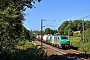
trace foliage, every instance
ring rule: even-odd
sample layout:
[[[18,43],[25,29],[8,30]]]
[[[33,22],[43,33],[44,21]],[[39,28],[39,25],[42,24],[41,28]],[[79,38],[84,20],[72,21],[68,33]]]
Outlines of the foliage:
[[[29,48],[34,48],[35,46],[33,43],[28,41],[29,40],[25,40],[23,41],[19,41],[17,45],[16,44],[16,48],[24,50],[23,49],[25,50]]]
[[[17,38],[20,37],[20,35],[22,31],[22,22],[24,18],[23,18],[23,15],[19,11],[13,11],[17,9],[12,9],[11,6],[8,6],[6,7],[6,10],[4,10],[0,13],[1,16],[0,16],[1,18],[0,18],[0,26],[1,26],[0,33],[1,36],[0,36],[0,42],[1,43],[0,46],[2,50],[3,50],[4,47],[4,51],[6,49],[10,50],[10,46],[12,48],[14,47],[14,45],[17,44],[15,42],[17,42]],[[8,12],[11,11],[11,13]],[[11,14],[11,13],[13,13]],[[2,9],[1,10],[2,10]]]
[[[58,32],[57,30],[53,30],[49,28],[46,28],[44,33],[47,34],[54,34]]]
[[[66,35],[68,35],[68,30],[65,30],[64,33]]]
[[[24,41],[19,41],[17,45],[14,45],[17,47],[13,49],[12,50],[7,52],[8,51],[4,50],[1,52],[0,53],[0,60],[7,60],[5,59],[12,60],[39,60],[37,59],[42,60],[46,60],[46,56],[47,56],[43,50],[41,49],[37,49],[39,48],[35,47],[35,45],[27,40],[22,40]]]
[[[74,31],[73,36],[76,37],[81,37],[83,35],[79,32],[81,31]]]
[[[74,31],[81,31],[82,27],[82,20],[73,20],[75,21],[69,20],[71,21],[64,21],[60,26],[58,29],[58,33],[63,34],[69,35],[72,36]],[[90,28],[90,21],[88,20],[86,21],[84,21],[85,29],[86,29]]]
[[[22,29],[21,38],[24,39],[28,39],[29,41],[30,37],[30,31],[28,30],[23,26]]]
[[[11,6],[12,10],[14,8],[20,11],[21,10],[25,11],[26,8],[24,7],[33,8],[34,7],[33,2],[35,5],[35,1],[41,2],[40,1],[42,0],[0,0],[1,7],[1,11],[2,11],[8,7],[9,6]],[[12,5],[13,5],[13,6],[12,7]]]
[[[57,32],[57,30],[52,30],[51,29],[50,34],[56,34]]]
[[[82,25],[82,20],[74,20],[73,25],[74,25],[74,29],[72,30],[76,31],[79,31],[81,29]]]
[[[50,34],[51,30],[50,28],[46,28],[45,30],[45,34]]]
[[[81,46],[80,41],[81,41],[81,37],[72,37],[71,39],[70,37],[70,42],[72,46],[79,47]]]
[[[5,51],[10,52],[8,51],[12,51],[12,48],[13,50],[16,44],[17,44],[19,40],[22,40],[29,39],[29,34],[28,33],[29,31],[25,28],[24,27],[22,24],[24,23],[22,23],[25,19],[24,20],[24,15],[23,10],[24,12],[27,7],[29,8],[33,8],[34,7],[33,4],[34,2],[35,4],[35,0],[0,0],[0,52]],[[38,0],[36,1],[40,2],[40,0]]]
[[[29,31],[30,39],[28,40],[32,41],[30,40],[35,40],[37,35],[39,34],[36,34],[40,32],[36,31],[33,31],[31,30]]]
[[[85,22],[85,29],[86,29],[90,28],[90,21],[88,20],[86,21]]]
[[[86,30],[85,31],[85,42],[90,42],[90,28]]]
[[[64,21],[58,29],[58,32],[61,34],[63,34],[65,30],[65,28],[69,23],[69,21],[65,21],[65,23]]]
[[[81,37],[73,37],[71,38],[70,39],[71,45],[75,47],[79,47],[78,48],[79,51],[83,51],[82,44],[82,42]],[[90,47],[90,41],[86,42],[84,44],[84,50],[88,53],[90,54],[90,50],[89,45]]]
[[[73,36],[73,33],[71,28],[69,28],[68,33],[69,36]]]

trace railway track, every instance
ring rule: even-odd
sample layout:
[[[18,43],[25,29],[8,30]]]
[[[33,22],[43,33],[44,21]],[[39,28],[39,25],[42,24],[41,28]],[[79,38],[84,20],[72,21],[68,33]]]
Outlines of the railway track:
[[[79,60],[88,60],[90,59],[80,58],[79,58],[75,55],[79,54],[77,55],[82,54],[82,52],[75,50],[71,49],[65,50],[52,46],[48,44],[42,43],[42,49],[46,52],[48,56],[53,55],[65,55],[63,56],[69,58],[67,59],[76,60],[74,59]],[[41,42],[37,41],[32,42],[39,48],[41,48]]]
[[[44,43],[42,43],[42,49],[46,50],[44,51],[48,53],[48,55],[53,55],[51,54],[58,55],[62,55],[66,53],[59,51],[61,50],[56,49],[51,46]],[[34,41],[34,43],[37,47],[38,45],[38,48],[41,48],[41,42],[37,41]]]
[[[56,49],[51,46],[44,43],[43,42],[43,46],[46,46],[43,48],[47,48],[45,49],[49,48],[49,49],[54,51],[55,53],[56,51],[56,55],[61,55],[66,54],[58,49]],[[39,42],[39,44],[40,44],[40,43]]]
[[[61,49],[54,46],[52,46],[48,44],[42,43],[43,46],[44,48],[46,47],[57,52],[61,52],[62,54],[68,54],[68,53],[72,53],[72,54],[75,53],[75,54],[80,54],[84,52],[81,52],[73,49]],[[41,42],[37,41],[34,42],[37,43],[38,45],[41,46]],[[45,47],[44,46],[45,46]],[[63,52],[63,53],[62,52]]]

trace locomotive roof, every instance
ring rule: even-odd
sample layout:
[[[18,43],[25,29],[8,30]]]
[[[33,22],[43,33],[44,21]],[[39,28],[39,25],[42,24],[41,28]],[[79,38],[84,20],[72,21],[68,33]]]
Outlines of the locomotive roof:
[[[69,36],[67,35],[50,35],[53,36]]]

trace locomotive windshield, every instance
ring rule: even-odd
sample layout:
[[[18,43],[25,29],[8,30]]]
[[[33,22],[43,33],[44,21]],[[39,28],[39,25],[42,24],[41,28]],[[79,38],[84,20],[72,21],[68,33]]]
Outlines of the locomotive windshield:
[[[61,36],[62,39],[68,39],[68,36]]]

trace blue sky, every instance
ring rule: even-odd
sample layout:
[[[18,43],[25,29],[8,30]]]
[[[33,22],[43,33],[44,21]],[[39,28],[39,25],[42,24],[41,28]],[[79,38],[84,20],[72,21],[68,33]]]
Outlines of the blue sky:
[[[28,7],[25,12],[26,14],[25,19],[26,19],[23,23],[23,24],[28,30],[32,30],[30,29],[35,30],[40,30],[41,29],[40,25],[41,27],[41,19],[43,19],[47,21],[43,21],[43,26],[46,26],[42,28],[44,29],[43,30],[46,28],[57,29],[58,29],[58,28],[61,24],[62,23],[67,20],[75,20],[86,16],[90,15],[90,0],[42,0],[40,3],[36,2],[37,3],[33,5],[37,8],[29,9]],[[90,20],[90,16],[89,18],[82,18],[85,20]]]

